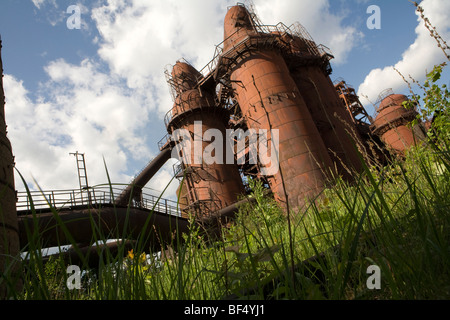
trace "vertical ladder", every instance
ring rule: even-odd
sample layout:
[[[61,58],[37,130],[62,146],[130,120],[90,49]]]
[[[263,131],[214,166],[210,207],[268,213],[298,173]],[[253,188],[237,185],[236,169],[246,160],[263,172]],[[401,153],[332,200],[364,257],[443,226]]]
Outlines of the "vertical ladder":
[[[83,191],[86,191],[88,196],[88,203],[91,204],[91,195],[90,195],[88,182],[86,166],[84,154],[77,151],[74,153],[70,153],[70,155],[74,155],[76,158],[78,176],[81,195],[82,206],[83,204],[84,206]]]

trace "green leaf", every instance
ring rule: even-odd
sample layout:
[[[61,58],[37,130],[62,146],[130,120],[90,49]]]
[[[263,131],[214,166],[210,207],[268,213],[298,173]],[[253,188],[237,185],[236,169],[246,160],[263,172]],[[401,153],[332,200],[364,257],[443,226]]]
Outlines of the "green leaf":
[[[237,254],[240,252],[241,246],[237,245],[233,246],[231,246],[224,249],[225,252],[233,252]]]
[[[255,254],[255,260],[258,262],[266,262],[270,261],[272,256],[281,249],[281,246],[279,245],[275,245],[269,248],[264,248],[259,251]]]

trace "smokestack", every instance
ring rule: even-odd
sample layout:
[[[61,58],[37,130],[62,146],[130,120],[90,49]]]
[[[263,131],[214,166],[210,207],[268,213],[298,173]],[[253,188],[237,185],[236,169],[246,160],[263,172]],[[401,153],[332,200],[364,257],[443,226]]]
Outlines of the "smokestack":
[[[175,149],[178,158],[182,159],[182,165],[183,172],[179,173],[179,178],[184,178],[181,182],[179,200],[185,213],[194,213],[200,220],[208,217],[213,213],[237,202],[238,196],[244,193],[244,188],[236,163],[227,164],[224,158],[220,159],[211,163],[204,158],[205,152],[212,142],[205,138],[206,132],[215,132],[223,139],[221,143],[215,135],[215,146],[223,151],[227,150],[226,141],[226,126],[230,118],[229,111],[215,104],[214,93],[197,88],[197,84],[203,77],[197,70],[187,63],[183,62],[177,62],[172,71],[169,81],[172,91],[176,96],[173,109],[166,116],[167,131],[176,139],[178,134],[184,132],[185,136],[177,142],[190,142],[179,149]],[[215,150],[216,155],[221,150]]]
[[[425,137],[424,133],[418,124],[412,128],[407,125],[416,118],[418,112],[414,109],[406,109],[402,103],[410,100],[405,95],[395,94],[389,89],[380,95],[379,99],[381,102],[377,110],[378,114],[376,117],[372,126],[373,134],[379,135],[381,139],[390,150],[400,155],[404,155],[405,151],[414,145],[419,141],[423,141]],[[386,93],[387,91],[387,96],[383,98]]]
[[[228,74],[243,116],[246,120],[248,128],[252,129],[279,130],[279,146],[277,146],[279,155],[279,172],[267,178],[272,190],[281,203],[285,203],[287,195],[290,207],[294,209],[304,204],[306,198],[314,198],[322,191],[327,181],[327,170],[332,167],[332,162],[318,130],[303,98],[279,50],[276,46],[276,34],[257,32],[256,24],[251,15],[244,6],[238,5],[230,9],[226,16],[224,24],[225,32],[224,53],[221,61],[228,61]]]

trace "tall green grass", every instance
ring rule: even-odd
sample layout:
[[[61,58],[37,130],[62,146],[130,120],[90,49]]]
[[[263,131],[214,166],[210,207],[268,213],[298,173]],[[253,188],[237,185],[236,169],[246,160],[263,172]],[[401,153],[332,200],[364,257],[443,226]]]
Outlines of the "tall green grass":
[[[405,160],[394,161],[382,170],[367,167],[354,184],[339,181],[308,206],[290,215],[290,230],[286,216],[274,200],[266,196],[263,187],[252,181],[254,202],[242,206],[233,224],[224,226],[221,238],[208,239],[199,227],[193,222],[190,232],[181,239],[174,238],[172,246],[163,246],[164,254],[153,252],[143,246],[144,241],[135,241],[132,252],[124,244],[119,244],[119,254],[115,255],[104,249],[99,265],[92,271],[88,266],[88,256],[82,259],[83,278],[81,290],[69,290],[66,285],[68,275],[66,271],[67,265],[62,258],[55,258],[45,263],[41,252],[45,246],[38,233],[28,233],[29,242],[21,276],[23,289],[19,292],[13,284],[18,278],[10,279],[9,296],[15,299],[142,299],[166,300],[267,299],[450,299],[450,151],[447,147],[439,149],[420,147],[411,149]],[[378,265],[381,271],[381,290],[367,289],[367,268],[371,265]],[[92,240],[98,242],[112,237],[126,240],[127,236],[125,228],[107,234],[95,233]],[[93,229],[98,230],[97,221],[91,220]],[[72,246],[79,251],[77,244],[73,241]],[[52,209],[57,220],[57,209]],[[61,220],[62,231],[66,230]],[[178,248],[176,252],[169,247]]]

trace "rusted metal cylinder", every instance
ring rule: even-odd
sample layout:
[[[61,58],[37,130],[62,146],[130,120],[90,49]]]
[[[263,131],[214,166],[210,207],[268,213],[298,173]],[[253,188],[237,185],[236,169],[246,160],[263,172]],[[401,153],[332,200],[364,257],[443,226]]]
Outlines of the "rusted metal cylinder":
[[[9,269],[9,274],[12,275],[18,270],[17,259],[19,251],[19,247],[18,224],[16,210],[16,194],[14,180],[14,158],[12,152],[11,144],[7,136],[5,116],[5,96],[3,88],[3,67],[1,57],[1,39],[0,42],[0,73],[2,78],[0,85],[0,176],[0,274],[4,275],[6,270]],[[5,279],[0,280],[0,298],[6,295]]]
[[[230,61],[229,72],[236,98],[249,128],[270,130],[277,129],[279,133],[279,144],[278,149],[280,170],[268,178],[272,190],[282,205],[288,196],[290,207],[294,209],[305,203],[305,198],[315,198],[323,189],[327,180],[327,171],[331,166],[331,160],[328,154],[306,104],[297,87],[283,58],[278,51],[270,47],[270,43],[274,35],[260,34],[252,28],[251,19],[245,7],[235,6],[229,10],[225,19],[225,38],[223,60]],[[238,31],[240,27],[243,31]]]
[[[423,131],[419,125],[411,127],[408,125],[417,117],[417,111],[414,109],[408,109],[403,106],[403,102],[409,101],[407,96],[399,94],[391,94],[382,100],[377,110],[378,114],[376,117],[372,126],[373,133],[381,137],[387,148],[397,154],[404,155],[405,151],[418,142],[424,140],[425,136]]]
[[[177,189],[176,193],[178,201],[178,205],[181,212],[186,212],[189,205],[188,195],[188,191],[187,186],[185,183],[181,182],[180,183]]]
[[[179,175],[184,178],[182,182],[180,202],[183,202],[183,208],[185,212],[193,213],[197,218],[202,219],[207,217],[213,213],[234,203],[238,200],[238,196],[244,193],[244,188],[236,163],[226,163],[225,153],[227,149],[226,128],[230,116],[227,110],[216,106],[213,95],[196,87],[197,81],[201,79],[201,75],[189,64],[182,62],[177,62],[173,69],[171,83],[177,94],[176,100],[173,108],[169,114],[170,118],[166,120],[168,132],[174,137],[179,132],[187,132],[189,144],[182,148],[177,156],[182,160],[182,167],[185,171]]]
[[[353,173],[362,171],[362,167],[358,153],[357,148],[362,146],[362,139],[350,115],[343,104],[328,74],[327,64],[329,64],[324,52],[318,51],[318,46],[311,40],[293,36],[292,47],[292,54],[286,55],[289,62],[291,74],[301,94],[307,105],[313,119],[319,131],[321,137],[328,151],[330,157],[334,163],[340,175],[351,181],[354,177]]]
[[[255,29],[251,18],[249,13],[245,7],[240,5],[232,6],[228,11],[224,21],[224,52],[235,47],[250,35],[255,35]]]
[[[117,205],[126,206],[130,203],[130,198],[140,198],[142,191],[142,189],[170,158],[171,154],[170,149],[164,149],[147,165],[141,173],[136,176],[133,180],[122,192],[116,199],[115,202]]]

